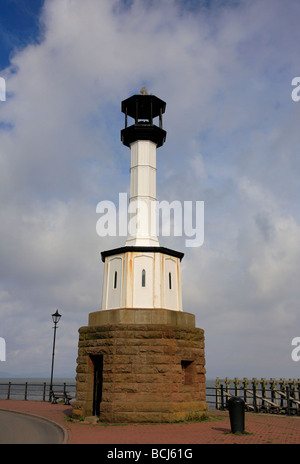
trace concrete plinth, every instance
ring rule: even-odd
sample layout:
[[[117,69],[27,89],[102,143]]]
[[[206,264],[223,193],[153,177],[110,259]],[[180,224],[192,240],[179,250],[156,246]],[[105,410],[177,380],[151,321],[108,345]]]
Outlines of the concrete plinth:
[[[73,406],[73,417],[98,415],[101,421],[113,423],[132,422],[174,422],[194,419],[202,415],[207,409],[205,398],[205,375],[204,330],[195,327],[193,315],[187,313],[164,310],[148,310],[125,310],[102,311],[90,315],[89,326],[79,329],[79,346],[77,364],[76,400]]]
[[[192,328],[195,328],[195,315],[181,311],[177,311],[162,309],[146,309],[120,309],[100,311],[89,314],[89,326],[97,326],[107,324],[167,324],[179,326],[184,326]]]

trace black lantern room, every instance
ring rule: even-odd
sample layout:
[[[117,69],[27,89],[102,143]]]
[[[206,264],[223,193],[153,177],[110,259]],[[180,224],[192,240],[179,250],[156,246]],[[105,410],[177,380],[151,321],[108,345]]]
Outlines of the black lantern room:
[[[121,132],[121,140],[124,145],[128,147],[134,142],[138,140],[149,140],[155,143],[159,147],[163,145],[166,139],[166,132],[162,127],[162,115],[165,111],[166,107],[166,103],[154,95],[133,95],[133,96],[123,101],[120,108],[125,115],[125,127]],[[134,119],[134,124],[129,126],[128,125],[128,116]],[[158,117],[159,119],[159,126],[155,125],[152,121]]]

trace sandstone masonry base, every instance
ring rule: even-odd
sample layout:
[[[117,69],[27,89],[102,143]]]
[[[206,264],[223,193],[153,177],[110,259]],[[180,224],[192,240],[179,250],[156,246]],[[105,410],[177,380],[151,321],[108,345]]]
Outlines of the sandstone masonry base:
[[[79,418],[94,415],[95,359],[102,358],[101,398],[99,419],[104,422],[114,423],[135,422],[174,422],[197,419],[207,412],[205,397],[205,375],[204,330],[186,325],[152,324],[127,324],[123,323],[113,324],[107,323],[102,325],[79,328],[79,344],[77,364],[77,373],[76,400],[73,405],[73,418]]]

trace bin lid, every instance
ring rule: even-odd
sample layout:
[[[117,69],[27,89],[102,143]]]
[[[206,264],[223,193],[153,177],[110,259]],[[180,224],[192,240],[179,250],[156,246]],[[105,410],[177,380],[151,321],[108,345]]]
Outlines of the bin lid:
[[[244,403],[244,400],[240,397],[236,396],[232,396],[234,397],[230,397],[230,400],[229,398],[228,403],[230,402],[231,403]]]

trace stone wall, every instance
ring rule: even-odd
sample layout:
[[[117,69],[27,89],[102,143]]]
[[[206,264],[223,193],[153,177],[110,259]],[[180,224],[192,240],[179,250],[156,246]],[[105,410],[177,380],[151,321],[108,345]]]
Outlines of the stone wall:
[[[130,422],[174,422],[196,418],[208,409],[205,399],[205,375],[204,330],[185,326],[161,324],[106,324],[99,326],[82,327],[79,331],[79,346],[78,350],[76,400],[73,406],[73,417],[88,416],[93,415],[94,365],[93,356],[103,356],[102,400],[100,406],[100,421],[113,423]]]

